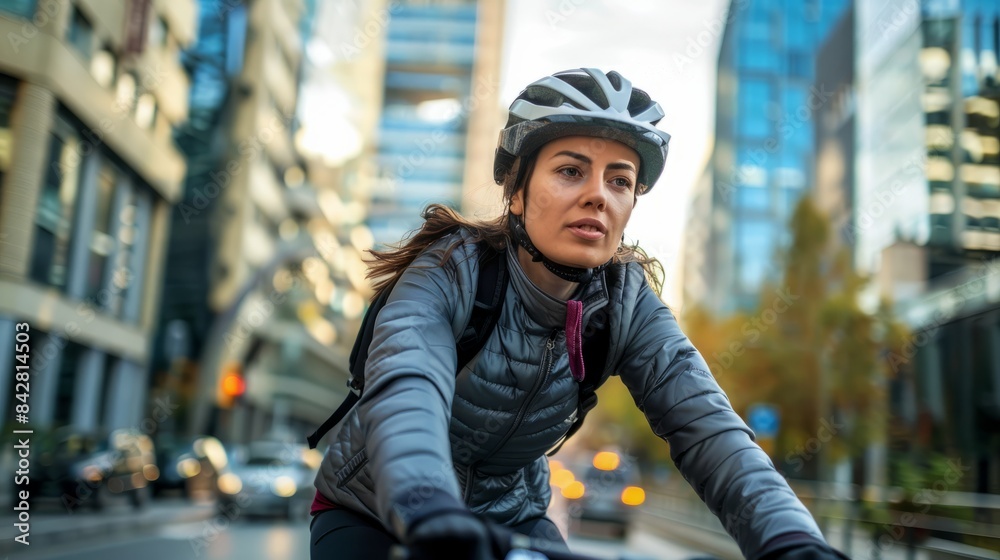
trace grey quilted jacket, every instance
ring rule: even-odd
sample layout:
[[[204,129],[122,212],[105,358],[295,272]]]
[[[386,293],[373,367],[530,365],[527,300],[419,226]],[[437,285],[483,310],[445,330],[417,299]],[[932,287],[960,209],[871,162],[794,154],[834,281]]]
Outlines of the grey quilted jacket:
[[[544,516],[551,496],[546,452],[563,436],[575,419],[579,390],[570,373],[564,329],[567,305],[541,292],[526,278],[511,250],[506,253],[510,278],[500,320],[481,352],[457,374],[456,341],[466,326],[474,303],[478,269],[477,248],[465,231],[438,240],[403,273],[378,317],[365,373],[365,391],[359,403],[332,432],[331,443],[315,482],[319,491],[331,501],[376,519],[400,537],[410,523],[429,509],[463,503],[475,513],[511,526]],[[607,284],[610,275],[598,276],[573,297],[583,301],[583,329],[610,320],[610,348],[606,368],[621,378],[655,433],[669,442],[671,457],[685,478],[720,519],[748,558],[758,558],[765,542],[785,533],[804,533],[823,539],[815,522],[755,442],[751,431],[734,411],[700,355],[680,329],[675,318],[646,283],[641,266],[631,262],[613,284]],[[447,249],[456,248],[443,266],[438,266]]]

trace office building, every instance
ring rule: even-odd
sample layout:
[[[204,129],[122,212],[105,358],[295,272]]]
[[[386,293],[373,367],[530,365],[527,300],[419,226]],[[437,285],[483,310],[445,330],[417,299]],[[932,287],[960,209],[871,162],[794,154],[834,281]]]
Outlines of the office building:
[[[829,92],[829,101],[819,106],[815,116],[815,159],[813,184],[815,189],[813,195],[818,209],[829,219],[831,230],[830,256],[845,250],[849,259],[853,254],[853,236],[854,228],[853,213],[855,164],[856,104],[854,61],[855,16],[853,8],[848,8],[818,51],[815,90]]]
[[[368,222],[377,244],[395,243],[422,223],[421,212],[428,203],[437,202],[459,209],[466,201],[477,213],[482,205],[489,207],[492,178],[487,176],[496,140],[500,47],[503,4],[500,0],[485,0],[478,3],[470,0],[450,3],[429,3],[413,1],[394,3],[387,29],[383,109],[378,135],[378,158],[379,178],[373,189]],[[466,172],[467,165],[480,166],[484,173]],[[481,110],[489,112],[481,121],[477,116]]]
[[[30,385],[28,426],[37,434],[70,424],[78,430],[98,433],[126,427],[148,430],[174,411],[170,403],[147,402],[147,365],[152,354],[171,208],[180,199],[186,162],[172,140],[172,129],[188,119],[188,76],[180,64],[179,53],[195,39],[196,5],[190,0],[166,2],[104,2],[78,0],[66,2],[5,2],[0,5],[0,33],[5,37],[0,52],[0,295],[0,413],[8,422],[14,419],[14,333],[16,324],[30,324]]]
[[[849,3],[843,0],[819,0],[804,2],[786,0],[774,2],[734,2],[728,15],[720,52],[716,114],[715,146],[710,162],[713,185],[710,203],[699,206],[712,214],[692,215],[692,219],[708,225],[709,231],[703,250],[705,255],[700,274],[710,282],[706,297],[699,302],[718,314],[754,306],[764,282],[777,279],[777,252],[787,241],[787,223],[800,196],[813,188],[815,124],[817,111],[830,101],[830,93],[816,88],[816,52]]]
[[[959,458],[970,470],[951,490],[1000,493],[1000,377],[1000,356],[995,351],[1000,319],[1000,296],[996,281],[996,259],[1000,254],[1000,82],[997,61],[1000,56],[1000,8],[995,2],[924,1],[919,10],[907,2],[888,3],[869,1],[858,4],[858,158],[856,224],[857,268],[875,274],[879,280],[868,300],[869,306],[880,297],[890,298],[898,314],[912,332],[902,353],[888,356],[895,376],[889,379],[891,420],[889,441],[891,457],[900,462],[934,454]]]

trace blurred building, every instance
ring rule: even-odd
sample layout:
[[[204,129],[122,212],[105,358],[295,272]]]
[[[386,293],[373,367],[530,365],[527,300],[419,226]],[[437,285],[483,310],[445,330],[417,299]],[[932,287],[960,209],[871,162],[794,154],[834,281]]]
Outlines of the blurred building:
[[[344,263],[340,242],[323,207],[340,208],[307,177],[307,164],[294,142],[301,126],[298,114],[299,87],[305,70],[304,54],[319,3],[296,0],[203,0],[198,41],[184,57],[192,76],[190,123],[180,131],[177,139],[190,160],[183,201],[175,208],[155,373],[154,394],[176,395],[185,410],[175,429],[192,433],[210,432],[237,443],[263,437],[300,437],[325,418],[338,401],[337,388],[346,380],[346,355],[336,348],[338,311],[330,304],[338,291],[331,261]]]
[[[787,240],[787,222],[799,198],[813,186],[815,115],[820,108],[831,101],[829,93],[815,88],[816,51],[849,4],[846,0],[817,0],[806,2],[783,0],[774,2],[733,2],[727,18],[720,52],[716,114],[715,147],[710,162],[713,184],[710,204],[702,203],[699,208],[712,214],[692,215],[692,219],[709,226],[701,272],[691,273],[710,280],[706,296],[700,303],[721,314],[753,306],[765,281],[775,279],[775,253]]]
[[[855,175],[856,100],[854,63],[855,18],[853,8],[849,6],[818,51],[816,67],[815,90],[829,92],[830,99],[818,107],[815,114],[815,160],[812,183],[816,187],[812,195],[818,207],[829,219],[833,234],[831,238],[831,252],[846,251],[850,257],[853,253],[853,210]]]
[[[459,208],[465,200],[477,212],[481,203],[488,206],[492,191],[492,158],[497,130],[499,68],[503,15],[503,0],[461,1],[442,3],[431,3],[414,0],[390,3],[386,42],[383,108],[378,134],[378,157],[379,179],[374,186],[368,223],[377,243],[394,243],[422,224],[421,211],[428,203],[436,202]],[[474,169],[467,172],[467,166],[482,166],[481,173]],[[477,116],[480,111],[488,112],[480,121]]]
[[[82,431],[103,431],[121,427],[140,427],[147,411],[147,365],[151,355],[171,207],[180,198],[185,161],[172,140],[171,130],[188,117],[188,80],[177,53],[195,38],[195,5],[189,0],[170,2],[101,2],[81,0],[68,2],[5,2],[0,5],[0,30],[5,38],[0,51],[0,299],[0,412],[7,423],[14,420],[13,376],[15,323],[30,323],[31,368],[28,425],[37,431],[72,424]]]
[[[925,461],[936,455],[957,458],[972,468],[952,490],[1000,493],[1000,355],[996,352],[1000,321],[1000,284],[997,280],[996,259],[1000,250],[1000,52],[1000,7],[995,2],[925,1],[919,7],[909,2],[858,2],[858,164],[854,234],[857,267],[878,277],[869,299],[870,306],[879,297],[889,297],[912,333],[902,355],[887,356],[896,376],[889,380],[891,399],[890,447],[894,462]]]

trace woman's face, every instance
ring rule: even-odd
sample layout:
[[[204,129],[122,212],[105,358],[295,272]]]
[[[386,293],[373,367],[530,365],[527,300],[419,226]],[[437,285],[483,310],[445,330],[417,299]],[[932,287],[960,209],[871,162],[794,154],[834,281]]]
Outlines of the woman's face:
[[[586,136],[570,136],[551,141],[540,149],[527,188],[527,202],[524,188],[513,195],[510,208],[511,213],[523,217],[526,229],[534,245],[548,258],[560,264],[576,267],[591,268],[606,263],[616,251],[634,206],[639,156],[634,150],[616,141]]]

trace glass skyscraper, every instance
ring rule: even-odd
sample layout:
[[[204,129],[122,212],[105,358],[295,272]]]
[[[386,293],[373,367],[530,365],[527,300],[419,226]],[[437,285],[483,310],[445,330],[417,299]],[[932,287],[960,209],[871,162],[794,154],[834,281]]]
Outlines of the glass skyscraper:
[[[467,134],[476,50],[477,4],[471,0],[463,3],[434,4],[409,2],[393,5],[387,31],[384,107],[378,132],[378,167],[380,176],[373,193],[368,223],[377,244],[395,243],[422,223],[421,210],[430,202],[439,202],[457,208],[461,205]]]
[[[693,215],[693,219],[709,223],[701,276],[707,280],[707,295],[701,303],[720,313],[753,306],[765,281],[775,276],[775,253],[787,239],[787,222],[800,196],[811,188],[814,160],[814,116],[833,94],[814,83],[816,54],[824,39],[850,4],[847,0],[781,0],[770,2],[750,2],[735,0],[730,7],[720,53],[716,115],[716,144],[710,163],[713,185],[710,205],[701,205],[703,215]]]

